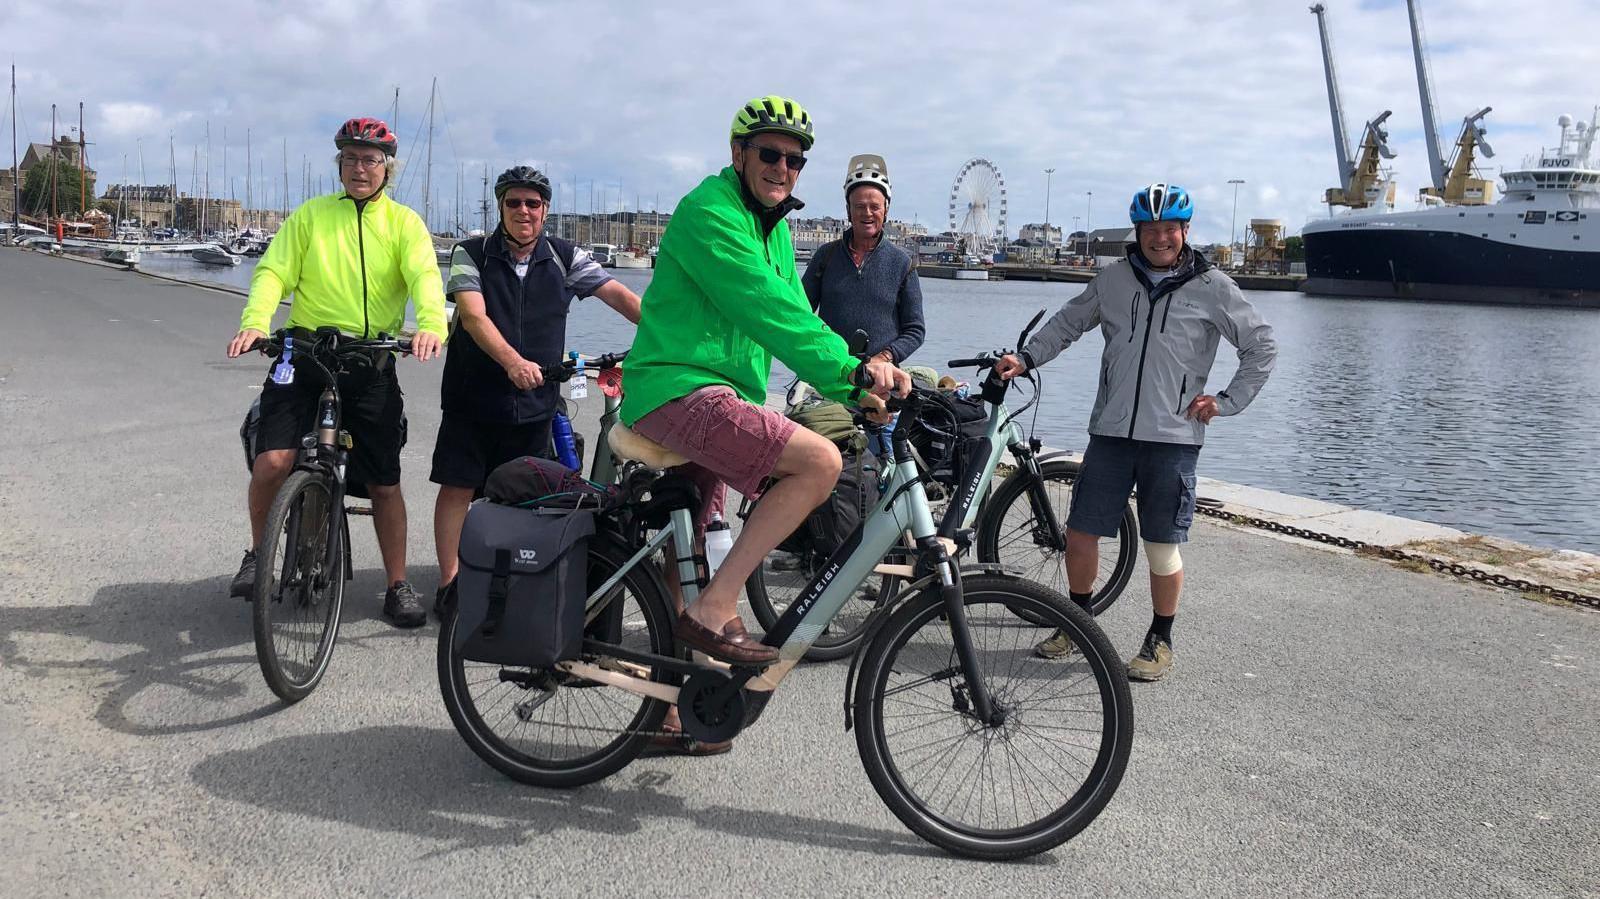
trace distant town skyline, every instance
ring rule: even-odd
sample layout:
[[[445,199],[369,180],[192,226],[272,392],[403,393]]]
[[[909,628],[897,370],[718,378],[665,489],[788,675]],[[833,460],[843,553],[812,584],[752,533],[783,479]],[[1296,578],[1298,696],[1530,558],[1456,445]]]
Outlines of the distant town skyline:
[[[1050,223],[1067,232],[1125,222],[1128,196],[1153,179],[1182,183],[1197,196],[1196,238],[1224,242],[1251,218],[1281,218],[1297,232],[1337,178],[1315,19],[1302,5],[1225,0],[1200,6],[1136,2],[1118,6],[1006,3],[938,10],[911,4],[881,4],[864,27],[860,5],[822,1],[763,22],[744,5],[595,3],[584,6],[487,4],[478,16],[426,0],[387,3],[247,5],[215,18],[173,2],[13,4],[0,10],[0,31],[30,38],[15,42],[18,147],[49,141],[50,103],[59,104],[58,135],[75,135],[78,101],[84,102],[89,161],[105,184],[137,180],[137,156],[143,150],[145,184],[168,183],[175,160],[179,192],[191,192],[210,123],[210,194],[244,200],[247,187],[258,208],[293,207],[306,191],[333,189],[331,132],[352,114],[392,117],[402,143],[398,197],[421,209],[427,167],[425,116],[432,80],[438,79],[429,195],[436,229],[455,220],[458,201],[475,224],[485,175],[519,162],[540,165],[556,182],[558,211],[577,212],[596,211],[669,209],[699,180],[727,163],[726,130],[734,108],[750,96],[774,92],[796,97],[816,116],[819,139],[797,190],[808,215],[842,215],[843,164],[855,152],[885,155],[896,191],[891,215],[937,232],[947,229],[951,182],[969,157],[990,159],[1005,177],[1009,236],[1046,218],[1046,168],[1050,168]],[[1600,95],[1589,96],[1600,10],[1587,0],[1551,0],[1517,10],[1518,40],[1508,40],[1504,5],[1482,0],[1423,2],[1441,142],[1448,152],[1464,115],[1488,105],[1488,139],[1500,154],[1483,167],[1490,177],[1554,142],[1558,113],[1588,120]],[[1404,4],[1398,0],[1326,1],[1350,140],[1366,120],[1387,109],[1402,207],[1429,177]],[[1242,179],[1235,226],[1231,179]],[[252,174],[244,173],[247,130]]]

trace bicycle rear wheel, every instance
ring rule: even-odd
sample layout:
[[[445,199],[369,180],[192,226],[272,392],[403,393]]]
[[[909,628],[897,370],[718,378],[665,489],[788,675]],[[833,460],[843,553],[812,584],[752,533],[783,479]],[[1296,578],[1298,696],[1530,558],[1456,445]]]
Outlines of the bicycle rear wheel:
[[[928,590],[899,606],[865,649],[855,693],[858,752],[876,791],[898,818],[925,840],[956,854],[995,860],[1030,856],[1063,843],[1092,822],[1113,796],[1128,765],[1134,714],[1124,665],[1091,617],[1058,594],[1031,582],[995,574],[962,578],[967,623],[986,687],[1002,719],[998,724],[978,720],[938,589]],[[1054,662],[1036,657],[1031,648],[1055,628],[1065,630],[1082,652]],[[1023,615],[1040,619],[1042,625],[1029,625]]]
[[[499,771],[519,781],[543,787],[570,788],[600,780],[630,763],[643,749],[651,731],[659,727],[667,711],[668,703],[582,679],[555,669],[535,669],[465,660],[454,651],[458,617],[450,614],[441,627],[437,652],[438,672],[443,701],[458,732],[474,752]],[[585,630],[588,638],[658,655],[675,655],[670,605],[646,561],[628,571],[614,589],[606,610]],[[631,554],[614,542],[596,536],[589,546],[587,582],[592,593],[624,565]],[[643,673],[633,664],[586,652],[581,660],[675,686],[682,677],[658,668]]]
[[[782,614],[809,583],[826,559],[817,557],[814,552],[789,556],[770,557],[751,574],[746,583],[746,595],[753,613],[765,632],[770,632]],[[871,613],[901,588],[901,578],[882,574],[859,585],[817,639],[806,651],[803,658],[813,662],[838,660],[852,655],[865,635]],[[885,557],[885,563],[909,564],[914,557],[911,551],[896,548]]]
[[[1001,564],[1018,571],[1021,576],[1065,595],[1069,590],[1065,571],[1065,544],[1052,540],[1038,504],[1041,498],[1031,489],[1033,482],[1026,468],[1020,467],[997,487],[980,514],[976,546],[979,561]],[[1125,509],[1117,535],[1099,540],[1099,570],[1093,586],[1091,611],[1098,616],[1114,603],[1130,580],[1137,557],[1138,522],[1132,507]],[[1071,493],[1080,465],[1060,458],[1040,464],[1042,498],[1048,502],[1064,535]]]
[[[345,580],[345,548],[342,509],[335,509],[328,479],[319,473],[301,470],[290,473],[270,507],[261,545],[257,549],[257,569],[253,597],[253,630],[258,661],[267,684],[280,699],[291,705],[313,692],[327,670],[338,631]]]

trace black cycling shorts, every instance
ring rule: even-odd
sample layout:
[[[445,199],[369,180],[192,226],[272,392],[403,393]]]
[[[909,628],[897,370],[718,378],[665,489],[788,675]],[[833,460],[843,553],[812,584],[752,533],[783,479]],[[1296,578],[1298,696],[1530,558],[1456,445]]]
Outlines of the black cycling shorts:
[[[504,424],[481,422],[454,413],[443,412],[432,461],[431,481],[440,485],[472,489],[480,494],[490,472],[503,463],[526,455],[547,456],[550,445],[551,423],[549,419],[525,424]]]
[[[343,429],[349,432],[353,442],[346,474],[347,486],[353,495],[363,495],[359,485],[394,485],[400,483],[400,453],[405,441],[403,398],[392,357],[379,359],[374,365],[357,365],[353,371],[340,375],[339,388]],[[262,389],[260,426],[256,436],[256,453],[281,449],[299,449],[303,437],[314,428],[318,402],[324,383],[320,372],[310,365],[296,366],[295,381],[289,385],[278,385],[268,378]]]

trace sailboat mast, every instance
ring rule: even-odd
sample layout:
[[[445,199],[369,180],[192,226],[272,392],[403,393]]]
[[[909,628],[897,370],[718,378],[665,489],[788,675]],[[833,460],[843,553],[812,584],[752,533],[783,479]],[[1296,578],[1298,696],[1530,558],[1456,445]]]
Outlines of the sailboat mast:
[[[247,127],[247,153],[246,176],[246,209],[245,213],[247,228],[250,223],[250,218],[253,214],[253,196],[251,188],[252,157],[251,140],[251,131]]]
[[[280,226],[283,219],[287,217],[287,213],[289,198],[289,185],[287,165],[287,146],[285,137],[282,142],[283,162],[283,190],[280,199]]]
[[[80,120],[78,129],[79,143],[78,163],[80,180],[80,197],[79,218],[83,217],[87,210],[85,171],[86,141],[83,129],[83,103],[81,100],[79,104]]]
[[[51,182],[50,191],[51,195],[50,216],[52,220],[57,218],[58,159],[57,148],[58,140],[57,133],[57,111],[56,104],[52,104],[51,145]]]
[[[140,222],[139,227],[142,232],[146,224],[145,189],[145,171],[142,150],[142,137],[137,143],[139,163],[140,184],[139,191],[139,214]]]
[[[20,197],[19,170],[16,135],[16,99],[15,66],[11,66],[11,121],[13,160],[13,192],[12,215],[13,234],[19,234]]]
[[[437,80],[435,76],[430,89],[430,98],[428,108],[428,134],[423,191],[424,195],[423,200],[424,205],[423,219],[431,234],[431,163],[434,128],[436,86]]]
[[[203,193],[200,220],[200,236],[203,240],[208,217],[208,208],[210,200],[209,191],[209,157],[211,146],[209,127],[209,120],[206,124],[206,149]]]

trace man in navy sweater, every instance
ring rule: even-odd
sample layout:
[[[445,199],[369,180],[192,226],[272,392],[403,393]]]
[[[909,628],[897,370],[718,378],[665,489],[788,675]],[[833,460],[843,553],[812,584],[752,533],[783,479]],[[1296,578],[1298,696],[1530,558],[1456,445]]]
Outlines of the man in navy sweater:
[[[877,155],[857,155],[850,162],[844,187],[850,225],[842,239],[825,244],[814,253],[801,282],[814,308],[831,329],[848,339],[859,329],[869,336],[868,352],[877,360],[899,365],[922,344],[925,333],[920,286],[913,257],[905,251],[882,240],[891,194],[885,161]],[[887,430],[874,427],[873,451],[881,457],[889,452]]]

